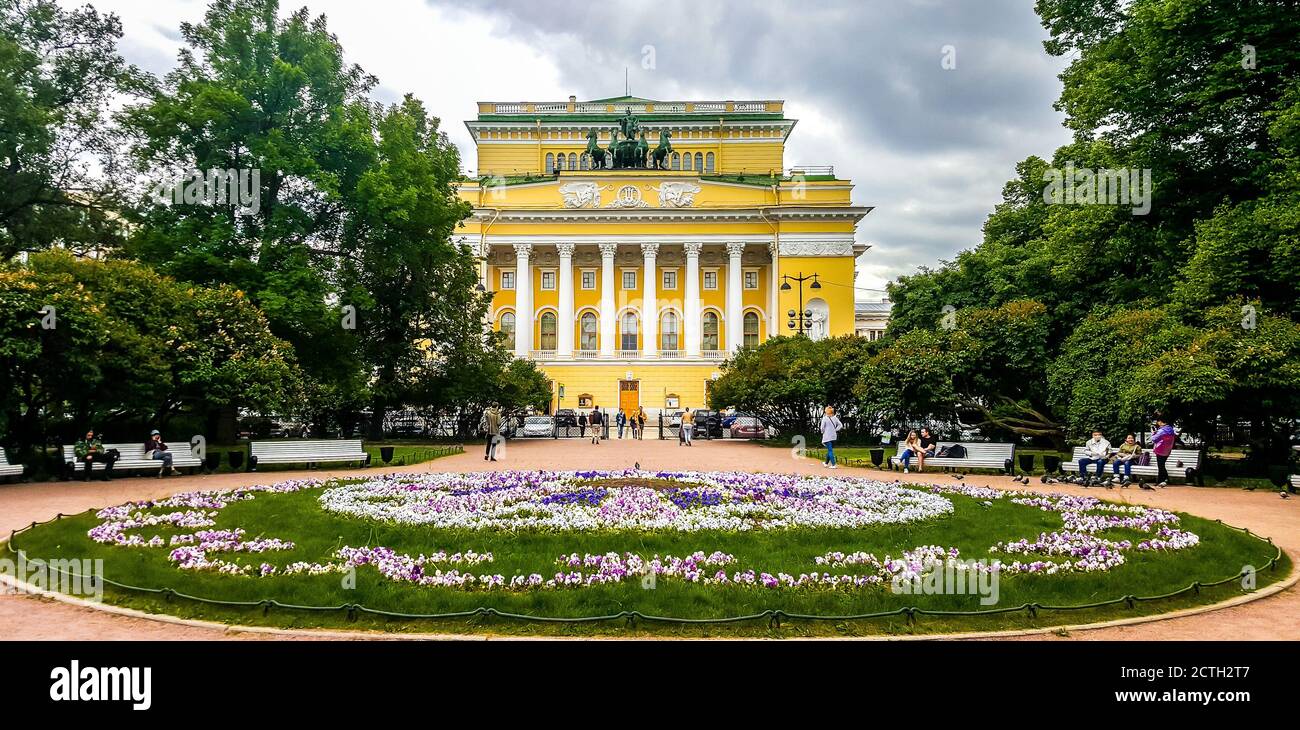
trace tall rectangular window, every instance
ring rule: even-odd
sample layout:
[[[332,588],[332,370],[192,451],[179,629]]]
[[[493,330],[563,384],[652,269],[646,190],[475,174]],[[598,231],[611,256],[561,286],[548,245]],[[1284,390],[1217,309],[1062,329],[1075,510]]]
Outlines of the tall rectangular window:
[[[717,271],[708,270],[703,272],[703,289],[708,290],[717,290]]]
[[[675,290],[677,287],[677,271],[673,270],[664,270],[662,273],[662,288],[666,290]]]
[[[515,271],[501,271],[501,281],[500,290],[515,290]]]
[[[543,271],[541,274],[541,289],[546,290],[554,290],[556,287],[556,272],[552,271]]]
[[[581,272],[581,288],[584,290],[594,290],[596,287],[596,272],[591,270],[585,270]]]
[[[758,271],[748,270],[743,272],[744,289],[749,290],[757,290],[759,287],[759,278]]]
[[[629,270],[622,271],[622,288],[626,290],[632,290],[636,288],[637,275],[635,271]]]

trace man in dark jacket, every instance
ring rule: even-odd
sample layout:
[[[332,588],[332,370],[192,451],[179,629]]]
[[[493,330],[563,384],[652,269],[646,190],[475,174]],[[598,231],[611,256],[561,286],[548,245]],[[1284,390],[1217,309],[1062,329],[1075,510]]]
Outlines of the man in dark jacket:
[[[164,463],[160,468],[158,475],[159,478],[163,477],[165,473],[173,473],[173,455],[161,438],[160,432],[156,429],[151,431],[150,439],[144,443],[144,450],[146,457],[156,460],[160,460]]]
[[[84,465],[85,481],[90,481],[93,463],[98,462],[106,464],[103,481],[109,481],[111,476],[116,457],[104,452],[102,443],[93,430],[88,430],[84,438],[77,441],[74,447],[74,453],[78,461]]]

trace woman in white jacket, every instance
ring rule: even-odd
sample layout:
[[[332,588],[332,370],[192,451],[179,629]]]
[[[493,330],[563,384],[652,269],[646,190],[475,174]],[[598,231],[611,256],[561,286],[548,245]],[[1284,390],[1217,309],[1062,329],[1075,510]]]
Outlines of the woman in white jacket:
[[[834,452],[834,444],[837,439],[838,432],[842,427],[842,423],[835,414],[833,407],[827,406],[820,422],[821,440],[826,452],[825,466],[832,469],[837,468]]]

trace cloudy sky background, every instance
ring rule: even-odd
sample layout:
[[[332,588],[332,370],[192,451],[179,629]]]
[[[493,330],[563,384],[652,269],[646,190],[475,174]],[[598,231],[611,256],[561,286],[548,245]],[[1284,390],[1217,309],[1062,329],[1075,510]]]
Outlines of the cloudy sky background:
[[[1017,162],[1032,153],[1046,156],[1070,138],[1052,104],[1061,92],[1057,76],[1066,61],[1047,56],[1040,43],[1047,37],[1028,0],[662,0],[647,2],[553,0],[282,0],[284,13],[303,5],[326,16],[351,60],[379,78],[378,99],[392,103],[409,91],[423,100],[461,150],[467,168],[474,168],[473,144],[462,122],[475,116],[475,101],[565,101],[571,93],[581,100],[622,95],[626,67],[632,94],[652,99],[786,99],[786,115],[799,120],[786,151],[786,164],[833,164],[837,173],[854,180],[854,204],[876,207],[859,225],[858,240],[873,246],[859,261],[859,300],[880,299],[885,281],[951,257],[981,241],[981,227]],[[181,21],[199,22],[208,3],[200,0],[88,0],[96,7],[122,17],[125,35],[120,48],[129,61],[160,76],[175,67]],[[945,45],[955,50],[955,69],[942,68]],[[644,68],[645,46],[653,47],[653,68]],[[59,0],[72,7],[87,0]]]

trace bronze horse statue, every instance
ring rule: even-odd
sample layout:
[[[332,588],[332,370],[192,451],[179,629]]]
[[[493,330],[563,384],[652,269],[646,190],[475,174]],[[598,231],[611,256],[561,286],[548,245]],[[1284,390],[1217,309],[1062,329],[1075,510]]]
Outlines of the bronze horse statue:
[[[653,167],[656,169],[667,169],[667,164],[668,154],[672,152],[672,147],[670,141],[671,133],[667,130],[660,130],[659,143],[653,153]]]
[[[635,155],[634,166],[638,168],[643,168],[648,167],[649,151],[649,147],[645,131],[641,130],[639,138],[635,146]]]
[[[598,139],[598,132],[592,127],[586,135],[588,142],[585,152],[588,156],[590,160],[590,169],[594,170],[599,169],[604,169],[606,161],[605,151],[599,146]]]

